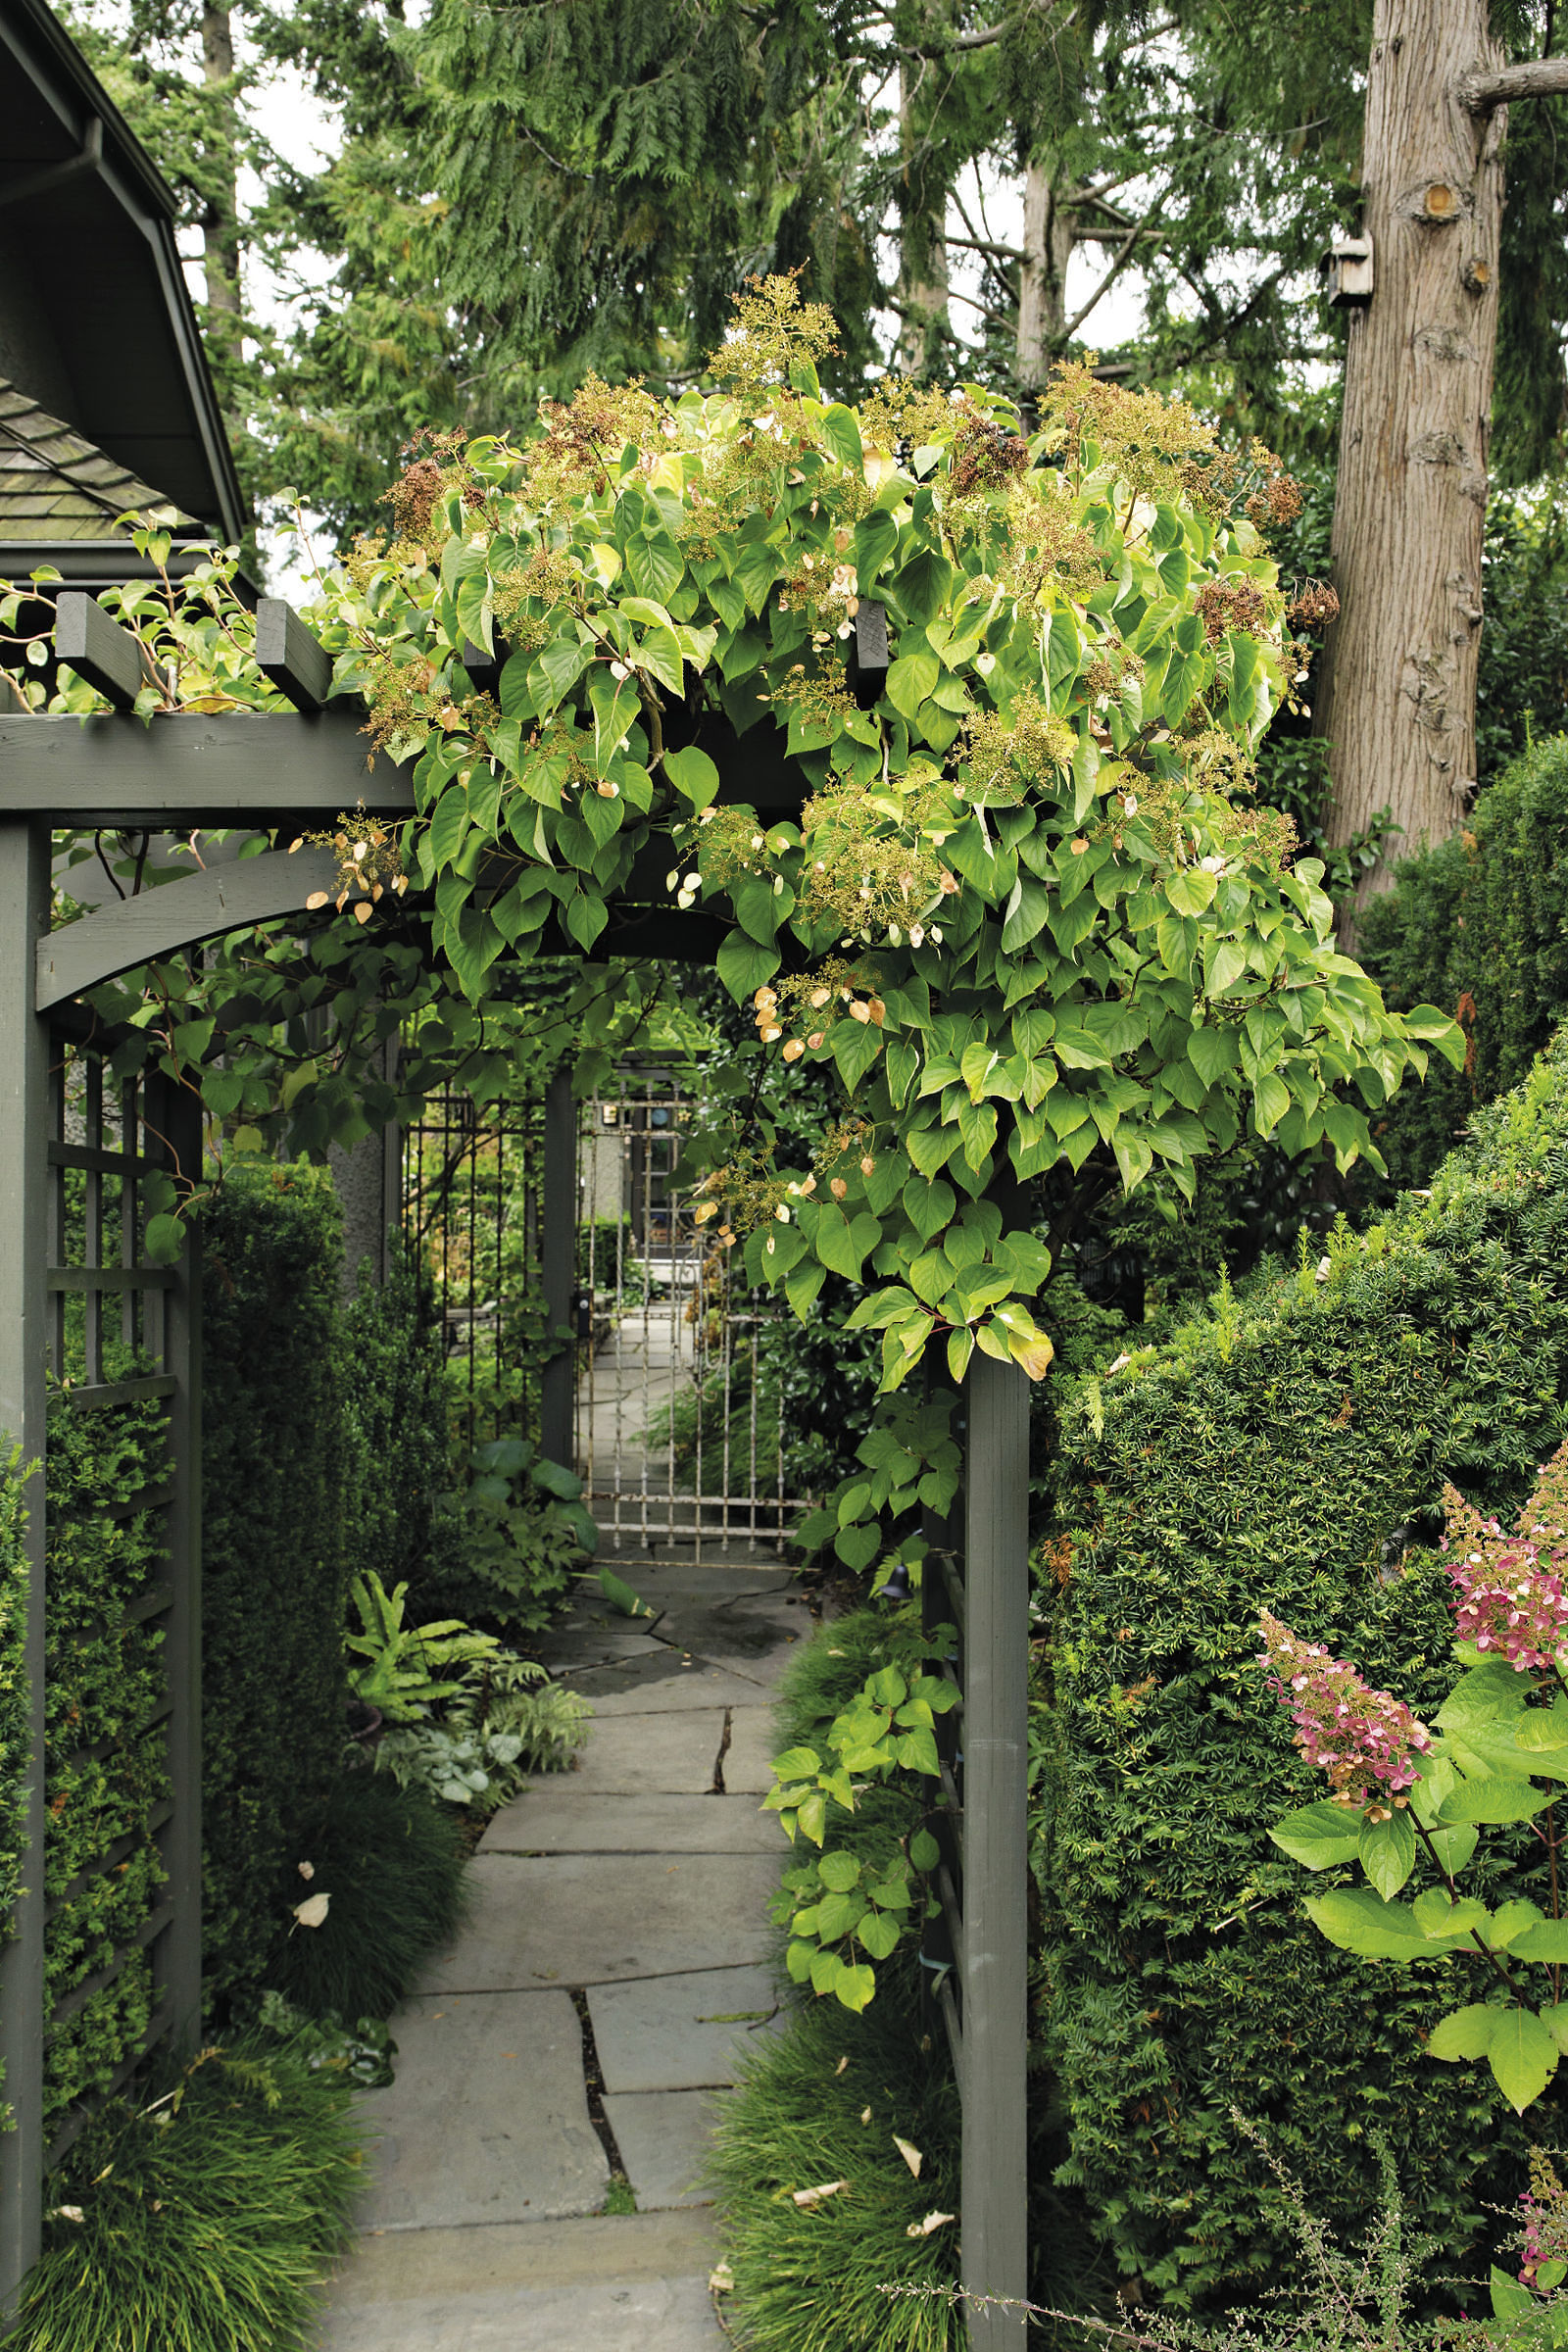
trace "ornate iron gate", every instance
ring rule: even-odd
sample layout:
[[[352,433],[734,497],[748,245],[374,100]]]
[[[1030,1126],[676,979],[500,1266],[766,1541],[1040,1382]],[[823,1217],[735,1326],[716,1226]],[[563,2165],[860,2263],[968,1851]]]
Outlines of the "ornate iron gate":
[[[700,1071],[644,1057],[626,1064],[609,1090],[575,1102],[567,1075],[482,1106],[455,1088],[434,1099],[404,1140],[404,1222],[432,1275],[459,1426],[473,1443],[507,1428],[537,1438],[545,1454],[579,1470],[608,1550],[761,1544],[778,1551],[809,1501],[789,1486],[789,1436],[766,1340],[777,1311],[771,1296],[746,1287],[738,1260],[695,1217],[695,1200],[678,1168],[681,1142],[699,1105]]]
[[[575,1454],[606,1547],[612,1551],[692,1545],[695,1553],[743,1545],[782,1550],[810,1498],[791,1492],[787,1413],[768,1342],[778,1311],[772,1294],[746,1285],[739,1253],[715,1236],[716,1222],[698,1223],[693,1189],[680,1175],[681,1141],[699,1109],[700,1068],[642,1059],[622,1067],[613,1086],[580,1104],[577,1134],[577,1188],[579,1234],[578,1364],[575,1385]]]

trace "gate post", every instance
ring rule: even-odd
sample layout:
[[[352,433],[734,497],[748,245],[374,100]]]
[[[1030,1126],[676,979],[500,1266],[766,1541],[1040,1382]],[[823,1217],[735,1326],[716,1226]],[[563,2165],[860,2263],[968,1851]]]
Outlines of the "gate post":
[[[542,1283],[548,1327],[553,1340],[560,1328],[572,1324],[576,1251],[575,1109],[569,1064],[563,1063],[548,1081],[545,1102],[541,1225]],[[575,1344],[562,1341],[542,1370],[539,1444],[542,1456],[569,1470],[574,1469]]]
[[[39,2254],[43,2159],[42,2103],[44,2002],[44,1617],[46,1385],[47,1025],[34,1010],[36,943],[49,925],[51,837],[43,821],[0,821],[0,1461],[18,1444],[24,1464],[37,1464],[25,1487],[25,1660],[28,1725],[25,1752],[4,1759],[0,1803],[19,1805],[23,1837],[22,1888],[0,1955],[0,2098],[11,2106],[14,2129],[0,2133],[0,2321],[14,2313],[19,2284]]]
[[[1027,1378],[1021,1369],[975,1351],[966,1380],[964,1700],[961,1720],[963,1815],[962,1930],[958,1952],[961,1992],[961,2279],[981,2295],[1013,2299],[1016,2309],[979,2303],[966,2311],[971,2352],[1021,2352],[1027,2328],[1027,2132],[1026,2129],[1028,1525],[1029,1414]]]

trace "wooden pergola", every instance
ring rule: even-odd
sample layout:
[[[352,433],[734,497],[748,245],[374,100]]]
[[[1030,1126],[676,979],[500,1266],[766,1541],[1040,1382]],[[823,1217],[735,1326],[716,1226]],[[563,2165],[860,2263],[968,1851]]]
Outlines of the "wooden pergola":
[[[360,709],[328,701],[331,662],[286,605],[265,601],[258,612],[258,661],[293,712],[136,717],[130,709],[143,676],[140,647],[85,595],[61,596],[55,653],[116,706],[101,717],[0,716],[0,1436],[19,1444],[28,1478],[26,1665],[32,1751],[24,1760],[24,1886],[0,1959],[0,2059],[16,2128],[0,2136],[0,2310],[9,2310],[40,2245],[42,2179],[85,2118],[80,2109],[46,2142],[42,2113],[45,2003],[44,1792],[47,1368],[63,1364],[65,1299],[84,1299],[87,1379],[72,1386],[72,1410],[156,1396],[168,1412],[172,1477],[140,1503],[163,1510],[168,1571],[126,1610],[162,1619],[168,1690],[151,1723],[164,1725],[172,1800],[157,1829],[166,1882],[140,1935],[100,1977],[150,1947],[157,1998],[152,2027],[124,2075],[158,2044],[185,2045],[199,2033],[201,1988],[200,1245],[192,1236],[174,1266],[145,1264],[138,1241],[136,1188],[158,1169],[201,1180],[200,1100],[160,1077],[106,1104],[100,1055],[113,1043],[78,1001],[114,976],[231,931],[304,915],[305,901],[334,880],[333,852],[276,850],[186,876],[51,929],[52,835],[57,831],[326,830],[345,809],[395,820],[416,813],[411,769],[368,755]],[[927,1621],[957,1622],[960,1705],[950,1715],[938,1814],[940,1923],[926,1940],[935,1999],[952,2040],[963,2111],[962,2275],[975,2352],[1021,2348],[1026,2328],[1026,1900],[1028,1391],[1024,1373],[976,1352],[959,1400],[966,1453],[962,1503],[936,1538]],[[596,954],[709,959],[721,933],[711,918],[668,909],[661,856],[638,860]],[[567,1323],[572,1258],[571,1108],[568,1080],[546,1106],[546,1305],[552,1329]],[[714,744],[722,802],[798,814],[803,788],[770,729]],[[116,1306],[159,1368],[130,1381],[104,1378],[102,1334]],[[547,1453],[568,1446],[573,1359],[568,1348],[547,1368],[542,1434]],[[84,1248],[66,1263],[63,1188],[74,1171],[85,1187]],[[863,663],[887,665],[880,612],[865,607]],[[83,1101],[68,1118],[66,1055],[89,1057]],[[118,1186],[119,1211],[105,1213],[105,1179]]]

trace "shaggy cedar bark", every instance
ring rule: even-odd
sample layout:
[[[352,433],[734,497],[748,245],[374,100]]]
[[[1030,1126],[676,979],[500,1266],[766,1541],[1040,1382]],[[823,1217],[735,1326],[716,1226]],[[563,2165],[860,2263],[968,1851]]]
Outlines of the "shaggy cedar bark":
[[[896,355],[898,369],[919,381],[942,372],[951,336],[949,257],[946,235],[947,184],[935,146],[932,126],[920,119],[919,84],[927,69],[904,63],[899,74],[900,166],[898,193],[900,260],[897,304],[902,325]]]
[[[1076,238],[1076,222],[1070,208],[1058,200],[1058,192],[1047,165],[1031,160],[1025,174],[1022,248],[1016,338],[1016,373],[1019,386],[1035,389],[1042,384],[1060,341],[1066,321],[1065,296],[1067,269]]]
[[[1489,31],[1486,0],[1377,0],[1365,112],[1364,226],[1374,249],[1373,298],[1350,313],[1333,550],[1342,615],[1330,633],[1316,698],[1315,730],[1331,744],[1331,841],[1346,842],[1387,805],[1400,828],[1399,855],[1446,835],[1459,823],[1475,779],[1475,692],[1482,612],[1481,569],[1502,205],[1504,111],[1472,101],[1466,77],[1492,75],[1502,62]],[[1382,864],[1362,884],[1360,899],[1387,885]]]
[[[240,246],[234,108],[231,93],[223,109],[224,153],[203,222],[203,264],[209,312],[237,316],[240,306]],[[204,80],[209,88],[229,92],[235,71],[231,14],[225,6],[210,5],[203,9],[201,30]]]

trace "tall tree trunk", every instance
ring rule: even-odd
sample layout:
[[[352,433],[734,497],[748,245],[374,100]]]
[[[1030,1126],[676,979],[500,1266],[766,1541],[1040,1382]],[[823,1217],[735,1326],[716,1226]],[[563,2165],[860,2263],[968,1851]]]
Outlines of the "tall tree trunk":
[[[948,190],[934,126],[923,122],[917,103],[922,68],[907,63],[901,65],[899,85],[901,169],[898,201],[900,220],[900,267],[898,297],[901,326],[896,358],[900,370],[920,381],[942,370],[950,333],[949,300],[950,286],[946,220]]]
[[[1066,323],[1066,275],[1076,237],[1076,224],[1070,209],[1058,202],[1056,184],[1047,162],[1031,160],[1025,173],[1022,249],[1025,257],[1020,267],[1015,373],[1020,387],[1029,390],[1042,386]]]
[[[1374,289],[1369,303],[1350,312],[1333,545],[1341,616],[1330,632],[1316,697],[1314,730],[1328,741],[1333,790],[1329,839],[1343,844],[1388,806],[1401,831],[1396,856],[1446,835],[1460,822],[1475,777],[1475,697],[1481,618],[1481,572],[1503,185],[1501,148],[1506,113],[1475,111],[1461,85],[1501,62],[1489,30],[1487,0],[1377,0],[1365,114],[1363,225],[1373,244]],[[1360,900],[1387,885],[1388,868],[1380,864],[1361,885]]]
[[[237,318],[240,308],[240,255],[236,143],[237,121],[232,89],[234,59],[230,12],[225,6],[206,5],[201,22],[204,83],[219,94],[219,116],[222,126],[220,154],[215,157],[215,187],[203,222],[205,282],[209,312]]]

